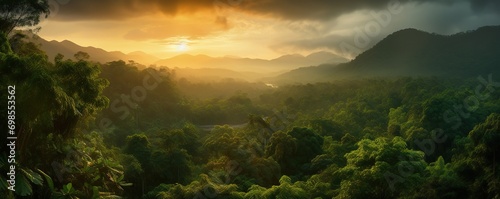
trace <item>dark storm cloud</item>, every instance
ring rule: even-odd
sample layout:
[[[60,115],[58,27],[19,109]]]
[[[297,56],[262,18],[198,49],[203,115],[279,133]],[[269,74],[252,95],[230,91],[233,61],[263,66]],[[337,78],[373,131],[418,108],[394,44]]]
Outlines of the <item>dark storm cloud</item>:
[[[335,0],[337,1],[327,0],[306,1],[302,0],[261,0],[251,1],[249,0],[245,7],[245,9],[251,12],[262,14],[272,15],[278,17],[288,19],[301,19],[324,20],[328,20],[336,17],[342,14],[351,12],[360,9],[380,9],[388,5],[389,0]]]
[[[496,0],[470,0],[472,9],[477,12],[490,11],[496,12],[498,15],[500,12],[500,1]]]
[[[84,20],[89,19],[121,19],[150,14],[158,11],[168,15],[174,15],[181,12],[194,12],[202,10],[216,12],[217,8],[233,8],[245,12],[276,17],[284,19],[297,20],[303,19],[316,20],[328,20],[336,17],[342,14],[361,9],[371,9],[376,10],[386,8],[392,0],[316,0],[312,1],[302,0],[68,0],[67,4],[61,5],[57,18],[60,19],[76,20],[80,19]],[[477,12],[487,12],[485,11],[500,13],[500,1],[496,0],[399,0],[400,3],[415,2],[428,2],[450,4],[462,1],[470,1],[470,5],[473,10]]]
[[[352,36],[338,35],[333,34],[331,35],[307,39],[302,39],[290,41],[287,41],[269,46],[272,49],[278,52],[285,50],[307,50],[311,51],[326,50],[334,51],[337,55],[343,56],[347,58],[352,57],[368,49],[373,46],[376,42],[381,40],[385,35],[381,34],[374,37],[368,37],[366,42],[368,42],[366,46],[357,46],[353,41],[352,43],[353,38]],[[344,52],[340,45],[347,45],[351,48]]]
[[[336,35],[327,35],[325,36],[306,39],[302,39],[289,41],[287,41],[269,46],[272,49],[278,51],[282,50],[280,49],[292,48],[308,50],[315,50],[323,48],[334,50],[335,48],[340,42],[345,41],[350,39],[350,37],[348,36]]]
[[[468,30],[474,30],[482,26],[491,25],[500,25],[500,15],[484,11],[488,9],[492,11],[494,7],[489,6],[485,1],[483,4],[476,4],[474,9],[466,0],[452,4],[439,4],[433,3],[419,4],[415,6],[406,5],[402,7],[402,13],[391,15],[390,19],[386,24],[380,23],[379,19],[369,14],[367,18],[356,23],[343,24],[338,26],[334,24],[331,25],[331,30],[351,30],[351,34],[329,34],[325,32],[316,37],[310,37],[305,39],[299,37],[292,40],[284,41],[271,45],[270,48],[279,52],[285,49],[319,50],[326,49],[337,52],[341,55],[351,57],[356,55],[368,49],[385,37],[393,32],[407,28],[415,28],[423,31],[445,35],[449,35]],[[373,23],[377,26],[379,31],[374,34]],[[499,3],[492,3],[492,5]]]
[[[175,15],[180,12],[192,12],[209,9],[213,7],[213,0],[66,0],[68,3],[56,3],[58,7],[56,15],[56,19],[63,20],[109,20],[107,19],[117,20],[153,14],[159,12],[161,12],[167,15]]]
[[[314,1],[296,0],[248,0],[248,2],[245,6],[246,11],[262,14],[266,14],[288,19],[301,19],[324,20],[328,20],[336,17],[340,15],[361,9],[365,9],[378,10],[387,8],[392,2],[403,4],[411,2],[420,3],[429,3],[449,5],[462,2],[469,2],[470,5],[473,11],[477,13],[482,12],[493,12],[500,14],[500,0],[318,0]]]

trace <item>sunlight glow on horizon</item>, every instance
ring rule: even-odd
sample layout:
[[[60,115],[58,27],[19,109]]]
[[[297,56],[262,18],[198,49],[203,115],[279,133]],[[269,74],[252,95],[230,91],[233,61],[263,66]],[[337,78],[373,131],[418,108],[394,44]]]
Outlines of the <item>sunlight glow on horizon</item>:
[[[284,55],[299,54],[306,56],[312,53],[320,51],[332,52],[340,56],[346,56],[339,47],[341,43],[345,42],[351,45],[355,45],[358,32],[368,24],[378,22],[371,12],[382,12],[376,9],[362,8],[349,11],[328,19],[318,20],[306,18],[289,18],[253,12],[243,12],[237,9],[214,12],[211,7],[191,12],[187,7],[189,11],[176,13],[171,15],[158,12],[116,20],[112,18],[84,18],[72,20],[65,20],[54,13],[41,23],[42,28],[39,34],[43,39],[60,41],[68,40],[84,47],[90,46],[108,51],[119,51],[127,54],[133,52],[140,51],[164,60],[182,54],[201,54],[213,57],[235,56],[240,57],[266,59],[274,59]],[[392,17],[390,23],[380,29],[380,33],[370,38],[368,47],[361,48],[360,52],[365,50],[391,33],[406,28],[415,28],[425,31],[446,34],[463,30],[471,30],[483,24],[494,24],[500,15],[479,15],[474,18],[468,17],[461,26],[457,25],[444,26],[442,22],[426,23],[432,19],[442,15],[449,18],[457,13],[474,14],[467,3],[458,3],[451,6],[428,4],[404,4],[406,11]],[[433,10],[423,21],[420,14],[429,10]],[[348,58],[352,59],[355,55]]]
[[[180,52],[184,51],[187,51],[188,49],[188,47],[186,43],[182,43],[177,46],[177,51],[182,51]]]
[[[182,41],[178,43],[175,47],[176,51],[181,52],[185,52],[189,50],[188,42],[186,41]]]

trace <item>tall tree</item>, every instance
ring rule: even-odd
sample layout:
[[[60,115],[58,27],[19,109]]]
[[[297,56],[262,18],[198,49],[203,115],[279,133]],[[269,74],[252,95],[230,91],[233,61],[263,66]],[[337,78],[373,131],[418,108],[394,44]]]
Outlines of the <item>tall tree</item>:
[[[475,128],[469,133],[468,138],[472,140],[472,144],[468,159],[469,165],[476,174],[475,181],[471,187],[473,195],[488,198],[500,198],[500,167],[498,163],[500,156],[500,147],[498,144],[500,141],[500,114],[493,113],[482,123],[475,126]]]
[[[425,169],[427,165],[423,159],[424,153],[419,151],[415,151],[408,149],[406,144],[402,138],[397,136],[390,140],[383,138],[378,138],[374,140],[363,139],[357,143],[359,148],[345,155],[348,165],[338,171],[344,178],[340,185],[340,189],[339,194],[334,198],[394,198],[405,195],[407,191],[418,185],[424,180],[421,174]]]
[[[32,194],[37,195],[44,191],[39,188],[31,188],[31,184],[40,185],[42,180],[29,171],[43,171],[45,179],[56,176],[58,181],[50,184],[57,187],[70,178],[67,174],[71,169],[67,165],[77,165],[76,171],[82,168],[84,164],[75,164],[67,163],[82,159],[86,157],[71,139],[81,134],[79,127],[83,127],[84,122],[92,119],[96,112],[107,106],[108,99],[102,95],[102,90],[107,86],[107,81],[98,77],[100,71],[97,65],[82,60],[77,62],[69,60],[63,62],[61,58],[54,65],[48,61],[46,54],[35,46],[25,48],[30,53],[16,53],[9,49],[0,53],[0,72],[2,85],[12,85],[16,87],[15,99],[16,105],[15,134],[18,138],[16,142],[16,149],[19,155],[16,159],[17,167],[24,170],[28,180],[24,180],[25,191],[16,192],[16,195],[24,196]],[[7,104],[7,87],[0,87],[1,104]],[[103,169],[114,170],[108,163],[94,164]],[[6,145],[2,143],[0,147],[1,155],[5,157]],[[6,42],[5,33],[0,33],[1,37],[0,41]],[[86,178],[94,174],[87,173],[80,176]],[[6,106],[0,108],[0,112],[7,112]],[[18,40],[19,47],[25,45],[22,40]],[[116,180],[116,176],[100,180]],[[23,185],[23,178],[19,178],[19,184]],[[91,187],[86,186],[89,193],[93,191]],[[6,116],[0,116],[0,119],[6,121]],[[10,46],[3,44],[6,48]]]
[[[47,0],[0,0],[0,32],[5,34],[9,34],[15,27],[20,27],[27,26],[32,27],[37,25],[40,21],[41,16],[47,18],[50,13],[49,5]]]

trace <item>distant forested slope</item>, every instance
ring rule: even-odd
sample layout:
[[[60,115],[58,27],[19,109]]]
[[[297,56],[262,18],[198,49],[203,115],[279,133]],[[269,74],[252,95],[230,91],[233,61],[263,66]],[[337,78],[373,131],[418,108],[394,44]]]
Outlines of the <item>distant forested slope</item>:
[[[349,63],[334,65],[329,64],[312,67],[308,67],[297,69],[274,78],[276,82],[312,82],[346,78],[369,77],[426,76],[451,77],[471,77],[487,73],[496,73],[500,72],[500,26],[491,26],[489,27],[483,27],[473,31],[464,32],[448,36],[429,33],[413,29],[406,29],[395,32],[388,36],[377,44],[372,48],[362,53]]]

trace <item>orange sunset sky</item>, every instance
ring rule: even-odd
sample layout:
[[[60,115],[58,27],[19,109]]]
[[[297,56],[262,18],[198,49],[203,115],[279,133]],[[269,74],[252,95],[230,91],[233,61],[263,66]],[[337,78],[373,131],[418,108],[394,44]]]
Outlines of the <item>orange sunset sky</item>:
[[[500,1],[496,0],[440,0],[436,1],[424,0],[405,1],[373,0],[319,0],[313,1],[297,0],[124,0],[51,0],[51,15],[40,23],[41,29],[38,35],[48,40],[69,40],[83,46],[92,46],[102,48],[108,51],[121,51],[127,53],[135,51],[142,51],[163,58],[185,53],[194,54],[204,54],[212,56],[234,56],[271,59],[284,54],[307,54],[319,51],[328,51],[352,58],[355,54],[344,53],[340,47],[343,42],[358,47],[362,52],[392,32],[406,28],[413,28],[441,34],[451,34],[472,29],[486,25],[498,25],[500,21]],[[356,34],[368,34],[368,40],[361,46],[356,44]],[[384,18],[386,13],[390,13],[389,18]]]

